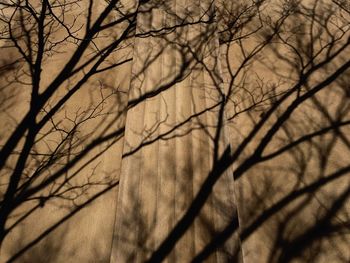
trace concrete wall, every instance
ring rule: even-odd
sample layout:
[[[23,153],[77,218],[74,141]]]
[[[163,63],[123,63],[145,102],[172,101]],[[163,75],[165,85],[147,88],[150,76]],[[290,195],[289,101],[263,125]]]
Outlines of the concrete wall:
[[[36,133],[23,169],[18,168],[33,126],[29,125],[1,171],[0,187],[1,199],[5,196],[10,180],[17,174],[21,175],[12,203],[15,207],[7,217],[5,228],[12,228],[1,243],[0,262],[143,262],[150,258],[158,262],[348,262],[349,188],[349,131],[348,73],[345,69],[308,100],[303,101],[279,127],[260,154],[255,156],[263,140],[294,102],[334,75],[348,61],[349,11],[347,6],[325,1],[230,1],[188,0],[139,2],[126,0],[109,9],[107,2],[94,2],[90,9],[87,1],[67,2],[64,18],[59,7],[53,11],[68,27],[72,34],[67,36],[67,28],[48,15],[46,21],[52,21],[50,41],[41,66],[40,94],[44,94],[82,43],[86,27],[108,10],[101,27],[111,25],[100,32],[77,59],[78,63],[69,71],[76,73],[65,78],[35,117],[38,123],[86,76],[93,65],[111,46],[113,51],[98,68],[104,70],[91,76]],[[33,89],[29,68],[24,60],[10,64],[22,55],[10,40],[1,40],[1,66],[0,77],[2,81],[0,103],[2,127],[0,141],[3,146],[32,108],[31,99]],[[21,13],[16,11],[10,24],[14,26],[20,47],[27,47],[26,37],[19,34],[30,29],[35,43],[37,31],[29,26],[36,22],[25,16],[26,24],[21,23]],[[271,108],[298,84],[302,84],[265,119]],[[4,8],[2,27],[9,28],[5,22],[15,8]],[[31,1],[32,7],[38,14],[42,8],[39,2]],[[95,60],[82,70],[76,70],[94,56]],[[261,127],[249,140],[245,140],[261,123]],[[299,73],[314,70],[306,79]],[[275,151],[289,147],[280,153]]]

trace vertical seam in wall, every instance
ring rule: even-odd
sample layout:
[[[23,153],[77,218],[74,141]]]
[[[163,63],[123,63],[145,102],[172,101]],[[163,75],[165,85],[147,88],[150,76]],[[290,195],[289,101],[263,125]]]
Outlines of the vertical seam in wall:
[[[202,110],[201,105],[202,102],[200,97],[202,92],[204,94],[205,90],[203,84],[204,86],[204,80],[203,69],[202,64],[198,63],[199,74],[197,78],[197,88],[196,86],[197,92],[198,98],[194,98],[194,110],[193,114],[197,113],[196,112],[195,107],[196,102],[198,102],[199,113]],[[202,181],[203,171],[202,166],[199,162],[202,160],[199,157],[197,160],[197,165],[199,165],[197,173],[193,172],[193,179],[192,183],[194,184],[197,180],[200,184],[204,183]],[[201,218],[201,214],[203,211],[205,204],[194,219],[193,226],[194,224],[194,232],[200,231],[200,228],[198,228],[198,224],[200,224]],[[197,0],[197,4],[199,8],[198,18],[199,20],[199,38],[202,38],[202,25],[200,21],[202,13],[201,12],[201,0]],[[197,154],[202,154],[202,143],[200,136],[198,136]],[[199,59],[203,54],[203,48],[199,45],[198,55]],[[195,257],[197,252],[196,250],[198,246],[198,241],[196,236],[194,241],[195,253]],[[192,154],[193,158],[192,162],[194,167],[196,166],[195,152],[194,153],[192,149]],[[200,116],[194,119],[198,119],[201,124]],[[199,236],[199,245],[201,242],[201,236]],[[198,132],[201,133],[201,129],[199,129]],[[195,139],[192,134],[192,139],[195,140]],[[202,185],[199,185],[199,189],[200,189]],[[193,185],[193,192],[195,188]],[[199,177],[195,178],[195,176],[196,175]],[[205,151],[203,154],[206,154]],[[204,112],[204,116],[206,116]],[[195,135],[195,131],[194,132]]]
[[[221,74],[219,66],[220,62],[218,55],[218,53],[220,53],[218,49],[219,48],[217,45],[218,41],[217,28],[218,25],[216,20],[214,20],[215,26],[214,33],[213,31],[214,37],[214,43],[212,43],[216,46],[215,50],[214,59],[217,60],[213,63],[218,63],[218,69]],[[217,247],[215,250],[215,255],[217,262],[220,262],[220,255],[219,250]],[[214,222],[214,225],[215,233],[218,229],[218,222],[216,222],[216,220],[213,221],[217,223],[215,224]],[[214,0],[214,4],[213,8],[216,16],[216,1]],[[218,217],[218,216],[216,213],[213,218]],[[219,131],[222,133],[223,135],[223,131]],[[224,244],[221,245],[224,247]],[[221,90],[221,87],[217,87],[220,88]],[[218,146],[220,147],[219,143]],[[219,86],[221,83],[219,84],[218,82]],[[218,106],[221,107],[221,106],[222,105]],[[220,150],[218,149],[217,149],[218,151]],[[220,179],[221,178],[217,179],[220,180]],[[222,177],[221,180],[223,179]],[[220,115],[219,117],[221,117]],[[218,126],[217,128],[219,128]]]
[[[176,210],[176,191],[178,171],[177,166],[177,151],[178,153],[177,144],[177,139],[175,135],[174,152],[175,152],[174,159],[174,164],[175,162],[174,169],[174,186],[173,207],[173,218],[172,223],[173,221],[173,226],[171,226],[171,230],[169,232],[173,229],[176,224],[177,219]],[[174,110],[175,118],[175,126],[177,122],[177,101],[178,93],[177,88],[178,84],[176,81],[175,85],[174,100],[174,104],[175,112]],[[175,17],[175,26],[177,23],[176,17],[177,15],[177,0],[173,0],[175,1],[174,11],[176,16]],[[172,253],[174,261],[175,263],[176,261],[176,246],[174,246]],[[178,61],[176,53],[175,54],[175,76],[173,77],[176,77],[177,73],[177,61]],[[175,31],[175,42],[177,38],[177,36],[178,28],[176,28]],[[175,46],[175,53],[176,51],[176,44],[174,44]]]
[[[144,168],[144,159],[143,150],[141,146],[139,154],[140,154],[140,160],[138,176],[138,194],[135,199],[137,200],[136,208],[138,209],[137,212],[137,216],[138,220],[142,220],[143,217],[142,212],[143,212],[141,199],[142,197],[145,172],[147,172]],[[143,106],[142,115],[143,115],[142,120],[143,129],[141,132],[141,144],[144,139],[145,123],[145,118],[147,109],[148,111],[149,98],[144,98],[146,99],[142,102],[141,102],[140,106]],[[142,86],[141,87],[141,97],[143,94],[148,92],[147,88],[149,84],[148,76],[149,72],[147,72],[147,68],[144,68],[144,76],[145,80]],[[141,241],[143,245],[146,245],[146,243],[139,239],[142,234],[139,228],[139,224],[137,224],[137,228],[136,230],[138,234],[137,239],[137,244],[139,247]],[[136,262],[141,262],[138,258],[140,255],[140,249],[137,249],[136,254]],[[146,40],[145,46],[148,47],[150,43],[150,41],[148,37],[146,37],[147,41]],[[151,20],[150,25],[152,28],[152,22]],[[148,231],[148,228],[147,230],[144,231]],[[150,64],[149,67],[151,66]],[[145,233],[148,234],[150,233]]]
[[[189,169],[191,181],[190,196],[191,199],[189,204],[186,204],[185,213],[186,213],[188,209],[190,204],[192,203],[194,199],[194,169],[193,164],[194,160],[193,155],[194,155],[193,146],[194,145],[193,140],[194,142],[193,125],[192,120],[190,120],[189,126],[190,132],[189,136],[190,136],[189,142],[190,154],[190,160],[188,160],[189,165]],[[192,232],[192,248],[191,252],[193,256],[195,256],[196,250],[195,242],[196,240],[196,236],[195,225],[194,220],[188,230],[191,234]],[[189,92],[191,95],[193,91],[193,84],[194,72],[192,71],[188,77],[189,77],[189,83],[187,88],[190,89]],[[186,41],[190,47],[189,39],[191,36],[190,35],[190,27],[186,32]],[[195,108],[190,105],[190,116],[194,113],[194,109]],[[186,6],[188,6],[188,1],[190,0],[186,0]],[[193,100],[191,104],[195,104]],[[189,97],[192,98],[192,96]]]
[[[111,243],[109,261],[110,263],[112,259],[112,253],[114,245],[119,243],[120,241],[120,237],[118,236],[116,242],[115,239],[115,234],[117,230],[116,229],[118,228],[116,224],[117,224],[116,220],[117,218],[118,204],[120,204],[119,200],[121,200],[122,196],[124,183],[122,183],[126,180],[122,180],[123,174],[122,175],[123,169],[123,157],[122,157],[124,152],[126,141],[125,139],[126,129],[124,129],[123,138],[123,142],[121,159],[120,172],[119,179],[118,192],[116,200],[116,208],[114,212],[115,212],[113,223],[112,239]],[[133,39],[132,52],[132,59],[130,71],[130,78],[128,92],[128,99],[129,101],[131,91],[132,89],[132,85],[133,67],[135,62],[135,58],[134,53],[135,55],[136,42],[136,38],[134,35]],[[124,126],[126,125],[128,114],[128,109],[125,114]],[[135,34],[137,30],[137,24],[138,20],[136,16],[136,23]],[[127,108],[128,106],[128,102],[127,100],[126,107]]]
[[[155,231],[154,231],[156,234],[157,225],[159,220],[158,219],[158,213],[157,215],[158,207],[158,194],[162,195],[161,189],[162,177],[162,172],[159,160],[160,156],[161,158],[160,149],[161,149],[160,145],[162,141],[159,137],[157,143],[157,168],[156,191],[155,195],[156,199],[155,222],[154,221]],[[161,129],[160,125],[162,125],[161,122],[161,115],[160,110],[161,112],[162,95],[162,91],[157,97],[158,107],[157,118],[157,122],[161,123],[160,124],[157,129],[158,130],[157,135],[158,138],[160,133],[161,136]],[[163,75],[164,54],[165,50],[161,52],[160,57],[160,72],[161,80],[160,85],[162,85],[164,76]],[[160,8],[162,17],[161,20],[161,28],[165,27],[164,26],[164,11]],[[154,240],[154,248],[156,251],[157,247],[157,238],[155,235]],[[161,43],[161,47],[162,49],[162,45]]]
[[[238,224],[237,233],[238,249],[240,250],[242,262],[244,263],[243,248],[241,240],[239,233],[240,227],[240,219],[238,207],[238,204],[236,196],[235,185],[235,181],[233,177],[232,166],[230,165],[225,173],[226,173],[229,180],[230,179],[232,175],[232,184],[230,188],[229,186],[227,190],[229,193],[230,199],[232,200],[232,204],[234,211],[236,217],[237,215],[237,220]],[[225,89],[224,86],[226,85],[225,81],[225,77],[223,76],[223,72],[222,57],[225,55],[220,51],[222,51],[219,43],[218,26],[218,21],[216,21],[216,25],[215,34],[217,35],[216,40],[217,49],[218,55],[218,63],[219,71],[221,75],[222,79],[223,90],[225,93]],[[231,145],[232,140],[230,134],[227,130],[226,118],[227,112],[225,109],[224,113],[223,132],[222,130],[223,134],[224,144],[227,145],[227,144]],[[214,0],[215,4],[214,3],[215,12],[217,12],[217,0]]]
[[[205,109],[209,109],[207,108],[210,107],[210,94],[215,90],[211,90],[213,87],[211,84],[207,83],[205,76],[212,78],[207,75],[211,74],[209,72],[203,76],[204,95],[205,103]],[[213,221],[214,233],[215,236],[216,225],[217,225],[216,217],[218,216],[215,212],[214,205],[213,194],[215,190],[215,184],[212,189],[212,193],[208,196],[208,203],[210,211],[210,217]],[[209,172],[214,168],[214,164],[215,160],[213,155],[215,150],[219,150],[220,149],[215,149],[214,145],[210,142],[212,141],[209,135],[207,140],[208,146],[208,150],[209,166]],[[203,55],[206,55],[205,51],[206,47],[209,53],[208,60],[215,60],[215,53],[211,54],[212,36],[210,31],[211,29],[211,23],[207,25],[209,32],[209,34],[205,40],[207,42],[204,47]],[[213,125],[211,116],[213,114],[215,114],[215,107],[213,110],[214,112],[209,111],[205,113],[205,117],[207,125],[208,133],[210,134],[211,125]],[[209,2],[207,6],[204,2],[204,10],[208,11],[210,17],[211,10],[207,10],[207,8],[213,8]],[[218,250],[217,247],[214,251],[216,262],[219,262]],[[210,63],[214,63],[215,68],[215,61],[209,61],[209,70],[211,70],[211,65]],[[216,133],[218,128],[218,127],[212,127]],[[213,81],[214,88],[216,84],[214,78]],[[209,94],[205,94],[208,90]],[[214,35],[214,42],[216,39]],[[205,60],[203,57],[203,64]],[[203,68],[204,72],[205,70],[204,66]]]

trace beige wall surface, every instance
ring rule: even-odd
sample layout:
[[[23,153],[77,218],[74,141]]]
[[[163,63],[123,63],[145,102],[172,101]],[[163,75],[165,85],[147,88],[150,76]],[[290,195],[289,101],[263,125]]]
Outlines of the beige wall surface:
[[[114,43],[126,26],[122,23],[100,32],[82,54],[74,60],[76,72],[67,77],[58,77],[64,70],[68,61],[73,61],[74,54],[78,49],[84,36],[84,28],[89,18],[92,24],[106,7],[103,3],[95,2],[88,18],[88,1],[68,1],[63,6],[50,2],[52,9],[45,20],[48,24],[45,29],[48,38],[41,68],[40,93],[44,94],[56,79],[61,82],[35,117],[38,124],[54,108],[61,103],[60,109],[53,114],[37,134],[21,174],[21,179],[16,194],[33,192],[12,211],[5,225],[11,230],[1,244],[0,262],[11,260],[18,262],[107,262],[109,259],[115,216],[123,141],[123,133],[131,69],[132,45],[132,38],[126,39],[118,47],[118,52],[112,52],[99,67],[100,72],[95,72],[85,80],[94,64],[101,57],[98,52]],[[1,131],[1,144],[4,144],[28,112],[31,106],[32,80],[26,63],[21,60],[14,65],[12,72],[3,71],[1,92],[7,97],[1,113],[1,121],[4,127]],[[10,176],[14,177],[18,156],[28,135],[24,134],[6,165],[1,171],[1,194],[5,193]],[[8,51],[1,54],[4,63],[20,57],[19,50],[8,40],[3,40],[2,49]],[[20,13],[8,7],[9,12],[13,11],[13,27],[18,26],[21,16],[27,20],[28,28],[34,22],[27,17],[28,13]],[[110,12],[102,23],[112,22],[118,15]],[[63,100],[80,82],[84,84],[63,103]],[[33,10],[40,12],[42,4],[30,0]],[[18,37],[18,42],[24,50],[28,44],[25,39]],[[37,40],[33,31],[33,42]],[[33,54],[37,50],[34,43]],[[66,29],[60,23],[65,24]]]
[[[70,0],[66,1],[1,1],[0,44],[0,146],[0,262],[272,262],[349,262],[350,139],[349,134],[350,106],[349,99],[350,9],[346,1],[307,0],[303,1],[270,0],[252,1],[193,0],[105,1]]]
[[[218,105],[222,88],[213,74],[218,74],[218,38],[212,32],[215,28],[196,21],[208,19],[211,12],[210,1],[175,1],[166,9],[162,7],[150,9],[153,11],[138,14],[137,34],[150,31],[156,31],[167,26],[176,25],[178,19],[190,17],[194,23],[190,26],[183,26],[171,33],[153,37],[136,39],[135,45],[129,101],[148,94],[157,93],[161,88],[165,91],[146,99],[127,112],[123,154],[127,156],[122,161],[121,181],[115,230],[113,242],[111,262],[142,262],[151,256],[168,236],[181,218],[185,215],[211,170],[215,154],[221,154],[215,138],[219,131],[215,128],[217,119],[221,117]],[[233,178],[227,173],[219,179],[200,212],[185,232],[176,242],[176,247],[164,258],[165,262],[187,262],[199,254],[218,232],[222,231],[236,214],[233,192]],[[239,244],[237,237],[233,235],[215,252],[207,259],[211,262],[225,262],[234,258]],[[204,66],[199,63],[199,58],[203,58]]]
[[[228,57],[224,73],[226,85],[233,88],[231,101],[227,108],[228,118],[228,132],[233,148],[239,148],[252,133],[256,132],[234,166],[235,186],[237,198],[244,262],[347,262],[350,257],[348,249],[349,239],[348,233],[349,213],[349,129],[347,125],[349,118],[348,88],[349,72],[347,65],[343,74],[334,73],[343,65],[349,62],[349,7],[345,2],[335,1],[264,1],[259,7],[248,4],[225,4],[224,15],[230,10],[242,19],[234,27],[226,29],[227,22],[222,24],[224,41],[230,36],[233,40],[228,45],[222,45],[222,53]],[[280,98],[290,93],[291,95],[281,102]],[[247,170],[242,169],[242,163],[247,165]],[[285,114],[290,110],[291,114]]]

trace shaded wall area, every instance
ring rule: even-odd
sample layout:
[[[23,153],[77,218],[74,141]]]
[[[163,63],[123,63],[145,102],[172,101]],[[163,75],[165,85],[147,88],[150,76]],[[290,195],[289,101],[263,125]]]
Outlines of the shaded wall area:
[[[349,7],[345,1],[308,0],[304,1],[267,0],[251,1],[126,1],[98,1],[53,1],[25,1],[14,4],[1,3],[1,63],[0,67],[1,119],[0,238],[0,262],[242,262],[315,262],[348,262],[349,226],[349,97]]]
[[[2,3],[2,23],[1,56],[3,56],[1,92],[7,96],[1,112],[1,121],[5,127],[1,131],[1,243],[0,262],[74,262],[78,260],[86,262],[105,262],[109,259],[116,205],[115,201],[118,189],[127,96],[130,81],[133,35],[132,24],[123,20],[115,22],[120,16],[114,8],[115,3],[103,3],[84,1],[51,2],[32,1],[6,6]]]
[[[345,262],[349,260],[348,243],[349,203],[349,136],[349,104],[348,100],[349,84],[348,56],[349,48],[349,7],[339,1],[261,1],[257,4],[249,3],[223,4],[222,49],[224,54],[229,57],[226,64],[225,79],[228,87],[232,87],[231,105],[227,107],[229,132],[233,148],[239,153],[233,162],[239,215],[244,258],[246,262]],[[235,14],[238,20],[234,27],[227,27],[227,15],[231,13]]]
[[[127,112],[120,187],[111,262],[142,262],[148,259],[152,262],[189,262],[220,232],[237,216],[233,193],[233,179],[229,173],[217,174],[215,179],[195,206],[195,201],[208,177],[223,149],[224,144],[222,127],[217,123],[223,120],[223,110],[222,101],[224,92],[220,76],[218,40],[214,19],[215,7],[211,1],[169,1],[168,6],[156,6],[152,1],[141,8],[137,18],[136,36],[150,32],[158,32],[167,27],[172,31],[150,37],[136,38],[135,44],[129,102],[138,101],[141,96],[147,98]],[[211,262],[226,262],[239,259],[239,241],[237,233],[224,242],[207,258]],[[169,244],[165,245],[164,240],[169,240]],[[165,249],[157,249],[163,245]]]

